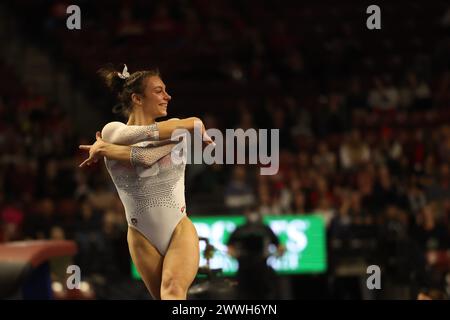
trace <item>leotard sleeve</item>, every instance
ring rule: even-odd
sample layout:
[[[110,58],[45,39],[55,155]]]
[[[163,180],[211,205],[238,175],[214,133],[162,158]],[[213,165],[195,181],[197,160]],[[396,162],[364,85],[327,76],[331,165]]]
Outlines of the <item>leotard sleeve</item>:
[[[131,145],[139,142],[146,141],[159,141],[159,134],[158,127],[157,123],[145,126],[137,126],[133,125],[129,126],[123,123],[119,122],[110,122],[103,127],[102,134],[102,138],[107,142],[120,145]]]

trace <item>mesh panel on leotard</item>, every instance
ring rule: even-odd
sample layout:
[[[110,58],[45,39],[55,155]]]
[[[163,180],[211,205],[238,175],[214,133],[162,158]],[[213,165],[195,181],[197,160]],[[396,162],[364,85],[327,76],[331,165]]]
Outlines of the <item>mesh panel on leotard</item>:
[[[144,166],[151,166],[157,161],[170,153],[175,144],[168,144],[163,146],[155,147],[143,147],[131,146],[131,153],[130,158],[131,164],[135,167],[139,165]]]

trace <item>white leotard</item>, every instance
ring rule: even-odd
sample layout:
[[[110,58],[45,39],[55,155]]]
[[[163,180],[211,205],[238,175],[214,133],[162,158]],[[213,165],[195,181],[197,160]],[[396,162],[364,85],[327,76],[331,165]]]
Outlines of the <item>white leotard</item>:
[[[113,160],[105,159],[105,165],[115,185],[125,209],[126,217],[129,226],[135,228],[145,236],[161,254],[165,255],[170,242],[173,231],[182,218],[186,215],[185,194],[184,183],[185,161],[179,164],[174,163],[171,156],[176,142],[169,140],[159,140],[159,131],[156,123],[148,126],[130,126],[120,122],[110,122],[102,129],[102,139],[106,142],[115,144],[131,146],[130,162],[126,163]]]

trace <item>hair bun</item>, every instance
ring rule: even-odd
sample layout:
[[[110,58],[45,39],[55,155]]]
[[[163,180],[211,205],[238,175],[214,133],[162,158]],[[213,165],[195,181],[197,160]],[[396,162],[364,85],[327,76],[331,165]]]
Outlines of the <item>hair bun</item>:
[[[100,69],[99,69],[97,73],[98,73],[107,87],[116,95],[120,94],[122,90],[124,84],[124,80],[119,76],[120,72],[117,71],[113,66],[109,65]]]

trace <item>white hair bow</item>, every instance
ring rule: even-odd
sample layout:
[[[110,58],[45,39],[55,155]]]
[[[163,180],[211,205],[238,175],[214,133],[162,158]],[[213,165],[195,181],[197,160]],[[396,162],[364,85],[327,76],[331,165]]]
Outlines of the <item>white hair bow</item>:
[[[126,78],[130,77],[130,75],[128,71],[127,66],[128,65],[124,64],[124,68],[122,72],[123,73],[118,73],[118,76],[122,79],[128,79]]]

